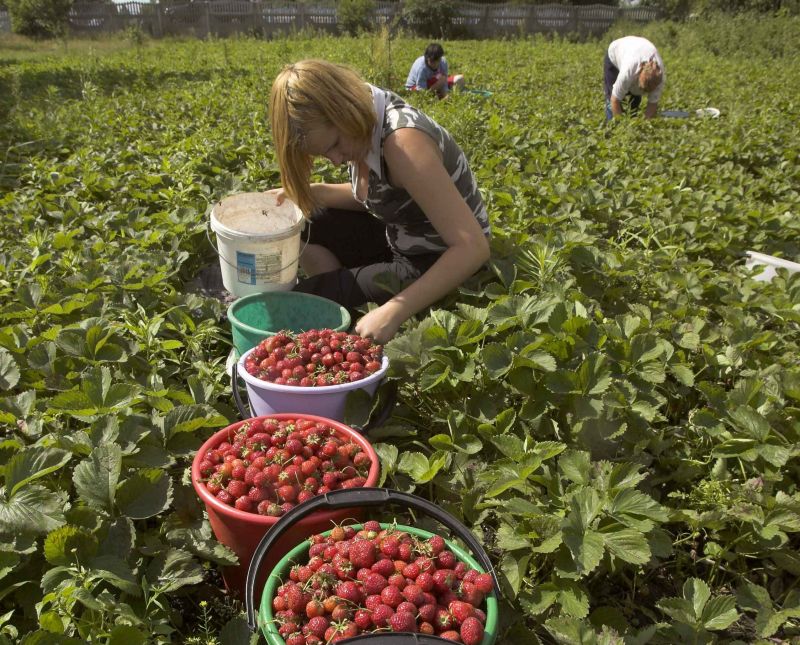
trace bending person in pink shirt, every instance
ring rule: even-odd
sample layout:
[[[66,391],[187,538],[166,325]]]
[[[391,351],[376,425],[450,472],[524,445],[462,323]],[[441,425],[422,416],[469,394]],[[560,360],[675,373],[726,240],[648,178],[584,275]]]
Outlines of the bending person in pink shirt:
[[[655,46],[646,38],[635,36],[627,36],[611,42],[604,58],[604,85],[607,121],[622,114],[626,110],[623,104],[627,98],[632,115],[637,112],[644,94],[649,96],[644,116],[649,119],[657,114],[659,100],[667,77],[663,61]]]

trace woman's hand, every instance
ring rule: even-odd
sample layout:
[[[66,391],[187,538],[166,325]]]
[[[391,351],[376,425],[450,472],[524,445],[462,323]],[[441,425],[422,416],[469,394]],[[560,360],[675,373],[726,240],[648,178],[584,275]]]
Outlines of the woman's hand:
[[[287,197],[284,188],[280,187],[279,188],[271,189],[263,192],[268,195],[273,197],[276,201],[276,205],[280,206]]]
[[[410,316],[403,309],[400,303],[394,301],[390,301],[371,311],[359,319],[355,327],[356,333],[362,336],[372,338],[376,343],[384,344],[393,338],[402,324]]]

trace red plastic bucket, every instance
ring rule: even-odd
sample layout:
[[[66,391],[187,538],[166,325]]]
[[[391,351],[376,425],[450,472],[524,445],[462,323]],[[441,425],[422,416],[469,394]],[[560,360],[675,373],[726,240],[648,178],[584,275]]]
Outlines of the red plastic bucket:
[[[199,465],[205,453],[225,441],[230,440],[239,428],[254,419],[248,419],[233,424],[217,432],[202,445],[196,454],[191,467],[192,484],[205,505],[210,524],[218,541],[230,548],[239,558],[239,566],[223,568],[223,578],[228,589],[235,592],[243,592],[249,565],[256,548],[266,533],[280,518],[241,511],[220,501],[208,491],[202,480]],[[269,570],[289,551],[312,534],[322,532],[349,518],[358,519],[363,517],[363,509],[355,507],[315,512],[293,525],[291,530],[283,534],[264,559],[267,565],[262,568],[264,580]],[[380,470],[379,457],[367,439],[361,434],[343,423],[328,418],[305,414],[285,413],[264,416],[259,418],[271,418],[279,420],[304,419],[319,423],[324,423],[334,428],[339,436],[343,436],[358,444],[372,459],[365,486],[372,487],[377,486]]]

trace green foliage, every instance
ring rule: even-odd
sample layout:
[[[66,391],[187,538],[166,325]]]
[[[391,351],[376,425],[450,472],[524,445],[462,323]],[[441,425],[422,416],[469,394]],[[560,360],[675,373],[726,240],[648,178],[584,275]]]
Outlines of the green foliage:
[[[337,4],[337,21],[340,28],[343,32],[352,35],[356,35],[363,31],[369,31],[372,24],[370,17],[375,8],[375,4],[374,0],[340,0]]]
[[[482,542],[500,575],[504,593],[499,642],[673,643],[790,640],[800,626],[798,535],[800,531],[800,312],[800,276],[782,273],[769,284],[755,281],[741,259],[746,249],[800,259],[800,115],[794,90],[800,82],[795,18],[769,18],[753,24],[717,17],[710,22],[648,25],[670,69],[663,108],[719,107],[721,118],[603,123],[601,90],[585,86],[586,61],[600,62],[605,44],[525,41],[447,43],[471,85],[495,90],[491,98],[455,93],[445,102],[420,93],[408,97],[452,132],[469,156],[494,225],[492,263],[455,293],[409,321],[387,348],[400,401],[391,420],[369,434],[382,460],[382,484],[426,496],[462,519]],[[204,239],[208,205],[229,192],[278,185],[264,109],[264,90],[285,61],[311,55],[347,62],[376,83],[405,72],[425,42],[383,36],[215,42],[145,42],[118,53],[78,51],[3,65],[0,138],[7,143],[0,180],[0,422],[0,640],[84,642],[226,642],[248,637],[237,606],[224,605],[216,567],[235,560],[215,539],[185,473],[194,450],[215,430],[233,418],[223,364],[231,342],[221,303],[191,291],[189,283],[200,267],[218,261]],[[314,180],[340,181],[340,170],[320,163]],[[354,399],[348,413],[362,423],[370,407]],[[527,61],[500,74],[497,61]],[[726,27],[741,40],[738,52],[723,33]]]
[[[625,24],[614,25],[607,36],[609,40],[635,31],[647,37],[661,49],[670,48],[680,51],[703,52],[711,56],[740,57],[747,51],[753,55],[785,58],[788,62],[795,56],[800,43],[800,30],[798,26],[799,17],[777,17],[754,13],[742,13],[732,16],[717,12],[709,12],[689,23],[683,24],[675,22],[658,22],[640,26]]]
[[[432,38],[446,38],[452,36],[454,31],[454,20],[456,13],[456,3],[452,0],[407,0],[403,3],[402,16],[406,23],[412,28],[415,33]]]
[[[7,0],[13,32],[19,34],[36,38],[47,38],[63,36],[66,32],[67,26],[67,17],[74,0]]]

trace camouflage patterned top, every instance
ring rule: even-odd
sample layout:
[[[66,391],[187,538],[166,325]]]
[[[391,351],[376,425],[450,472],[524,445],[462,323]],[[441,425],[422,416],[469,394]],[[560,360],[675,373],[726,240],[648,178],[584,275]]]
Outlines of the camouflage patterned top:
[[[389,185],[383,151],[383,143],[390,134],[401,128],[416,128],[428,134],[436,143],[442,153],[444,166],[462,196],[480,224],[485,235],[490,236],[488,215],[466,157],[449,132],[393,92],[371,86],[378,119],[378,123],[366,161],[369,168],[368,193],[364,204],[370,212],[386,223],[387,239],[391,248],[402,255],[409,256],[443,252],[448,248],[422,210],[404,189]],[[357,164],[350,164],[349,172],[353,194],[356,198],[357,174]]]

